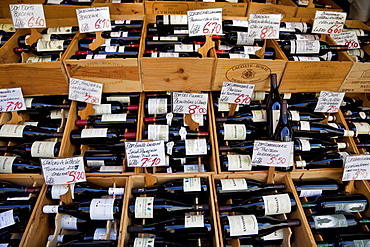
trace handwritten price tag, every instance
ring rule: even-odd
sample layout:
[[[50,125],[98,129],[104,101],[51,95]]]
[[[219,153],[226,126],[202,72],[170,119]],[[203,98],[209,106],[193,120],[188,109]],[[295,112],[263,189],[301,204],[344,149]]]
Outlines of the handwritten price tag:
[[[97,8],[92,8],[76,9],[80,32],[83,33],[99,31],[110,31],[111,29],[111,23],[110,16],[109,7],[99,7]]]
[[[315,112],[335,113],[338,112],[340,106],[343,100],[345,93],[325,91],[321,91],[320,94],[316,107],[314,111]]]
[[[172,98],[173,96],[173,113],[190,114],[207,114],[207,112],[208,94],[196,94],[188,93],[174,92]]]
[[[43,5],[41,4],[11,4],[9,5],[10,9],[13,23],[15,29],[22,28],[45,28],[46,26],[46,19],[44,14]]]
[[[330,34],[330,35],[338,45],[347,45],[349,49],[356,49],[360,48],[359,41],[358,43],[358,38],[355,31],[347,30],[349,31],[344,31],[339,34]]]
[[[21,89],[22,88],[11,88],[9,89],[0,89],[0,112],[6,112],[22,110],[26,110],[26,107]]]
[[[151,142],[125,142],[125,147],[128,167],[146,167],[163,166],[167,166],[165,162],[165,156],[164,141],[155,141]]]
[[[316,11],[315,18],[313,25],[312,33],[333,34],[338,34],[342,32],[344,23],[346,19],[346,15],[348,15],[344,12],[340,12],[322,11]]]
[[[280,14],[250,14],[249,18],[248,37],[250,39],[279,39],[280,22],[282,15]]]
[[[253,84],[245,84],[229,82],[223,82],[223,84],[220,97],[220,102],[228,103],[241,104],[250,104],[251,100],[251,99],[255,85]]]
[[[40,159],[43,172],[44,179],[46,184],[50,185],[61,184],[68,184],[81,182],[85,182],[86,180],[83,157],[79,155],[79,157],[62,158],[48,159]]]
[[[287,167],[291,165],[291,161],[293,150],[293,142],[282,142],[264,141],[254,140],[254,145],[252,159],[252,165],[268,166],[281,167]]]
[[[357,155],[355,156],[347,156],[345,160],[344,171],[342,179],[342,181],[359,180],[370,180],[370,155]]]
[[[189,36],[215,35],[219,35],[223,33],[222,30],[222,8],[215,8],[213,9],[207,9],[187,11],[188,17],[188,24]]]
[[[94,104],[100,104],[101,102],[103,84],[84,80],[74,78],[70,78],[69,85],[69,99],[72,100],[89,103]]]

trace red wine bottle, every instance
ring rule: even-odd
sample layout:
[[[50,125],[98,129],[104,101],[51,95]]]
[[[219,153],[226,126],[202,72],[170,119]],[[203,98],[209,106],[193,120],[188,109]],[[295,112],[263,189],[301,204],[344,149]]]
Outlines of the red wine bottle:
[[[76,120],[75,123],[76,126],[92,126],[97,128],[112,127],[121,128],[125,128],[136,127],[137,123],[137,117],[134,115],[129,115],[125,113],[121,113],[123,114],[104,114],[100,116],[89,116],[88,119],[82,120]]]
[[[0,156],[0,173],[41,173],[41,166],[38,164],[30,160],[19,157],[13,156]]]
[[[0,138],[7,139],[11,139],[18,140],[16,139],[37,140],[41,140],[51,138],[59,138],[63,137],[63,133],[57,132],[51,132],[37,127],[24,125],[4,124],[2,124],[0,130]]]
[[[70,139],[72,144],[98,144],[103,142],[110,143],[115,143],[122,139],[135,139],[136,137],[136,132],[121,132],[115,129],[109,128],[92,128],[90,129],[76,129],[71,131],[70,134]]]
[[[268,139],[273,139],[273,138],[275,131],[279,118],[281,103],[281,97],[278,90],[278,86],[277,75],[275,74],[271,74],[270,77],[270,92],[268,97],[266,101],[267,124]]]
[[[57,157],[59,153],[61,143],[59,142],[39,141],[35,141],[37,142],[26,143],[22,143],[12,146],[0,146],[0,152],[2,152],[13,153],[21,156],[25,158],[29,158],[32,157],[37,158],[44,157],[42,158],[51,157]]]

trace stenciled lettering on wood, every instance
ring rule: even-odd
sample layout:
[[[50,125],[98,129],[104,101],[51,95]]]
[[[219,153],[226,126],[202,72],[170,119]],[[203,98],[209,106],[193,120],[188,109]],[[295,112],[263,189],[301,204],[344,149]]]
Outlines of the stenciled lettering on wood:
[[[155,14],[164,15],[162,14],[170,15],[177,14],[186,15],[188,10],[190,10],[190,8],[188,4],[187,3],[175,4],[160,4],[154,3],[152,7],[152,12]]]
[[[255,12],[258,14],[282,14],[284,18],[286,16],[286,12],[280,9],[272,7],[270,7],[266,8],[260,9]]]
[[[243,83],[256,83],[263,82],[268,79],[271,73],[271,69],[265,65],[256,63],[247,63],[245,64],[241,64],[231,67],[226,71],[225,76],[226,77],[228,81],[232,82]]]
[[[109,78],[116,79],[123,78],[133,80],[139,80],[139,73],[136,65],[126,66],[119,64],[111,62],[103,61],[104,62],[97,61],[87,63],[82,66],[75,64],[67,64],[72,77],[75,76],[96,77],[99,78]],[[100,69],[97,68],[100,67]]]

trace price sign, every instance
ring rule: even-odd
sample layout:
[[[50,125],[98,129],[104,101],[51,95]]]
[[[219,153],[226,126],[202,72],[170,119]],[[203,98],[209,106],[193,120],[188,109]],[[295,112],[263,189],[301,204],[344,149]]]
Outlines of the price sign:
[[[194,94],[190,93],[174,92],[173,95],[173,113],[190,114],[207,114],[207,112],[208,94]]]
[[[15,29],[16,28],[45,28],[46,26],[46,19],[44,15],[43,5],[41,4],[11,4],[9,5],[13,23]]]
[[[76,9],[79,26],[79,31],[82,33],[92,32],[99,31],[110,31],[111,29],[111,23],[110,16],[109,7],[98,7],[96,8],[92,8]]]
[[[0,89],[0,112],[6,112],[22,110],[26,110],[26,107],[21,89],[22,88],[10,88],[8,89]]]
[[[143,167],[164,166],[168,166],[165,162],[165,158],[164,141],[155,141],[151,142],[125,142],[125,147],[128,167]]]
[[[315,112],[334,113],[338,112],[340,106],[343,100],[343,98],[345,94],[345,92],[341,93],[342,92],[339,92],[321,91],[320,94],[316,107],[314,111]]]
[[[83,157],[79,155],[79,157],[62,158],[48,159],[40,159],[43,172],[44,179],[46,184],[50,185],[63,184],[68,184],[81,182],[85,182],[86,180]]]
[[[89,103],[94,104],[100,104],[101,102],[103,84],[84,80],[74,78],[70,78],[69,85],[69,99],[72,100]]]
[[[333,34],[338,34],[342,32],[343,26],[346,19],[346,15],[348,15],[344,12],[340,12],[322,11],[316,11],[315,18],[313,25],[312,33]]]
[[[330,34],[330,35],[338,45],[347,45],[349,49],[356,49],[360,48],[357,35],[356,36],[356,31],[350,30],[346,31],[344,31],[339,34]]]
[[[268,166],[281,167],[287,167],[291,165],[291,159],[293,151],[293,142],[281,142],[265,141],[255,140],[254,145],[252,159],[252,165]]]
[[[279,39],[280,21],[283,15],[279,14],[250,14],[249,18],[248,37],[250,39]]]
[[[216,8],[214,9],[207,9],[187,11],[188,17],[188,24],[189,36],[215,35],[219,35],[223,33],[222,28],[222,8]]]
[[[370,155],[358,155],[354,156],[347,156],[345,160],[344,171],[342,181],[359,180],[370,180]]]
[[[250,104],[251,100],[251,99],[255,85],[253,84],[245,84],[229,82],[223,82],[223,84],[220,97],[220,102],[228,103],[241,104]]]

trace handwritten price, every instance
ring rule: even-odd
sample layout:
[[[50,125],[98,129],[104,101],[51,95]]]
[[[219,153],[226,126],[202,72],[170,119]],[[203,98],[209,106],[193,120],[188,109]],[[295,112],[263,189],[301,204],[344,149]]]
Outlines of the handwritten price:
[[[141,161],[142,164],[141,165],[142,167],[155,166],[159,164],[160,164],[161,159],[158,157],[154,158],[142,158]]]
[[[45,24],[45,20],[43,18],[39,17],[36,18],[36,20],[34,16],[32,16],[28,21],[28,27],[32,28],[33,27],[43,27]]]
[[[8,103],[7,101],[6,111],[15,111],[21,109],[23,107],[23,103],[21,102],[17,102],[9,101]]]
[[[270,157],[269,161],[270,159],[270,161],[266,163],[270,165],[271,164],[275,165],[284,164],[286,163],[286,159],[282,157],[277,157],[279,158],[275,157]]]
[[[191,114],[196,114],[198,110],[199,115],[200,114],[205,114],[207,113],[207,109],[205,108],[200,107],[196,105],[189,105],[188,108],[188,113]]]
[[[268,38],[266,37],[270,38],[276,36],[277,32],[275,29],[269,28],[263,28],[261,31],[260,38],[263,39]]]
[[[327,33],[331,34],[332,33],[338,34],[342,32],[343,25],[334,24],[334,25],[330,27],[327,31]]]
[[[89,95],[86,94],[85,96],[85,100],[84,100],[85,102],[94,104],[95,103],[99,103],[99,99],[100,98]]]
[[[359,46],[358,42],[354,41],[349,41],[344,43],[346,44],[344,45],[348,46],[349,49],[358,48]]]
[[[327,110],[327,112],[338,112],[338,110],[339,110],[337,106],[331,105],[330,105]]]
[[[220,24],[216,22],[208,22],[204,25],[203,30],[203,32],[205,35],[210,34],[219,34],[221,32],[221,28],[222,28]]]
[[[69,183],[74,183],[80,180],[84,180],[85,178],[85,172],[71,171],[70,170],[69,177],[72,177],[72,180],[66,182]]]
[[[234,101],[234,103],[239,104],[250,104],[251,100],[251,99],[250,95],[249,95],[242,94],[238,96]]]
[[[353,180],[357,180],[366,179],[368,174],[367,171],[357,171],[354,175],[352,179]]]
[[[105,29],[110,27],[110,21],[107,19],[97,19],[94,25],[95,27],[95,29]]]

